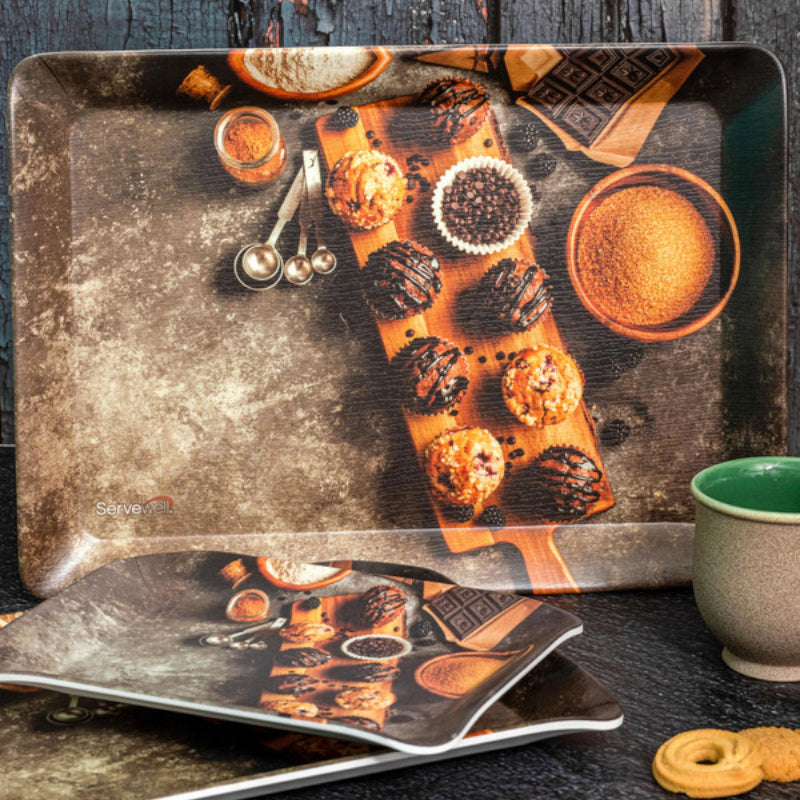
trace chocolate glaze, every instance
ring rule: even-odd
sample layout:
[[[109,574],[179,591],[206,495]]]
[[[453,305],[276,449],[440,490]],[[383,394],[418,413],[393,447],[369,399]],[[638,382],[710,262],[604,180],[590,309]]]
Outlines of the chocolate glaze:
[[[440,268],[438,259],[425,247],[410,241],[392,241],[370,254],[366,264],[360,274],[361,285],[367,300],[378,316],[384,319],[394,320],[412,316],[431,307],[442,286],[438,273]]]
[[[485,292],[484,305],[489,321],[505,329],[512,331],[524,331],[533,326],[551,306],[552,300],[548,274],[536,264],[522,259],[506,258],[492,266],[482,281],[481,291]]]
[[[599,499],[600,495],[595,486],[601,479],[602,473],[588,456],[577,448],[566,446],[551,446],[534,460],[528,470],[530,481],[529,485],[530,497],[543,519],[558,522],[566,522],[575,520],[585,516],[589,507]]]
[[[393,364],[400,381],[411,394],[409,403],[416,410],[426,413],[438,413],[452,407],[459,402],[467,390],[469,383],[467,362],[458,347],[435,337],[420,337],[413,340],[401,350],[395,358]]]
[[[489,101],[488,94],[484,87],[470,81],[453,78],[449,78],[436,81],[428,85],[418,98],[420,104],[431,106],[434,126],[448,141],[458,141],[478,129],[485,119]]]

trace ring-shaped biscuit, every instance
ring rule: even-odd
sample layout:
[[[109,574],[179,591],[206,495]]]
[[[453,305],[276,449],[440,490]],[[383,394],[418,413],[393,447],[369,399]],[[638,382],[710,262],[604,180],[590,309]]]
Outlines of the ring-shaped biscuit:
[[[756,747],[745,737],[732,732],[716,729],[697,729],[680,733],[663,743],[655,755],[652,767],[654,778],[664,788],[673,792],[681,792],[693,798],[717,798],[735,795],[749,791],[762,781],[761,758]]]

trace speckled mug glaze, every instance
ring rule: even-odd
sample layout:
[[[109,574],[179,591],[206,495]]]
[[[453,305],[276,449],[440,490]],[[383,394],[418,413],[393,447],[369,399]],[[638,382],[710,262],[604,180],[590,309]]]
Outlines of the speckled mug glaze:
[[[701,615],[711,631],[724,646],[722,658],[731,668],[748,676],[771,681],[800,681],[800,458],[775,456],[739,459],[717,464],[697,474],[690,484],[696,503],[696,524],[693,563],[693,583],[695,599]]]

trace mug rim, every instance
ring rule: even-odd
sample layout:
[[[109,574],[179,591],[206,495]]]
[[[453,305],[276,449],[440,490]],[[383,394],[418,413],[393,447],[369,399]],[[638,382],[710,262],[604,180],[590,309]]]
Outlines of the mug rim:
[[[800,524],[800,512],[795,512],[760,510],[739,506],[715,499],[707,494],[699,487],[699,483],[705,477],[716,472],[720,472],[732,465],[748,465],[770,464],[774,465],[789,464],[796,466],[800,475],[800,457],[788,456],[757,456],[728,460],[712,465],[698,472],[692,479],[690,485],[691,492],[696,500],[711,509],[727,515],[760,522],[772,522],[777,523]]]

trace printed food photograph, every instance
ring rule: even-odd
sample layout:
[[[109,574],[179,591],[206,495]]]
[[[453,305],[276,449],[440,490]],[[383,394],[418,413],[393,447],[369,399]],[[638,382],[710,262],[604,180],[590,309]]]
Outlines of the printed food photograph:
[[[221,553],[180,553],[143,556],[107,565],[11,624],[0,644],[0,682],[85,694],[105,700],[208,715],[212,717],[366,740],[409,753],[439,754],[460,741],[481,713],[562,643],[581,633],[582,624],[575,616],[530,597],[352,570],[348,564],[317,565]],[[607,720],[610,727],[622,721],[619,712]],[[54,635],[66,643],[55,649]]]
[[[204,53],[58,54],[27,60],[16,70],[12,98],[12,169],[48,173],[48,185],[20,178],[11,185],[18,220],[14,231],[20,560],[24,582],[36,595],[49,596],[98,566],[118,558],[179,549],[217,549],[310,562],[352,559],[377,563],[423,562],[460,585],[550,593],[687,583],[693,512],[689,481],[698,469],[727,458],[785,451],[786,420],[785,256],[753,218],[747,190],[754,173],[776,189],[762,198],[779,219],[782,193],[768,144],[781,135],[762,111],[781,101],[773,63],[758,49],[661,45],[589,47],[534,47],[246,49]],[[43,227],[62,242],[44,251],[38,235]],[[723,76],[742,75],[735,92]]]

